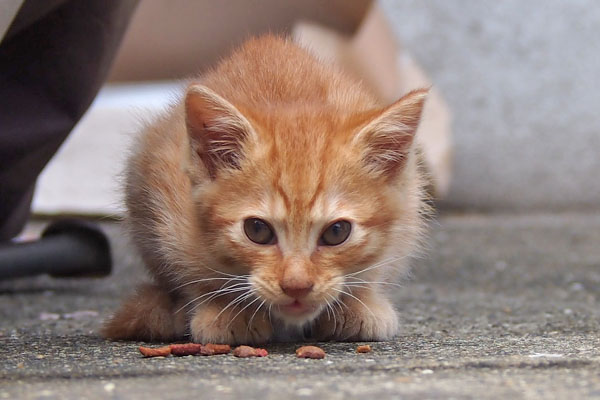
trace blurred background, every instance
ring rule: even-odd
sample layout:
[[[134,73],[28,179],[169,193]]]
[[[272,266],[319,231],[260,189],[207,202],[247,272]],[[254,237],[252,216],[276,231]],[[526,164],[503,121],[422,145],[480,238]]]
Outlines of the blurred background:
[[[34,212],[46,215],[60,213],[120,215],[119,177],[131,138],[142,124],[173,101],[181,87],[179,79],[188,77],[211,65],[248,34],[268,28],[278,30],[296,24],[292,32],[324,52],[331,52],[353,65],[390,63],[360,49],[381,45],[390,38],[395,41],[398,76],[382,74],[392,80],[412,80],[398,83],[391,92],[381,94],[392,98],[421,83],[431,82],[439,97],[437,107],[443,117],[438,134],[429,135],[434,159],[445,159],[434,172],[441,177],[440,206],[447,210],[518,211],[529,212],[597,209],[600,204],[600,120],[597,113],[600,108],[600,6],[592,0],[485,1],[459,0],[382,1],[316,2],[319,12],[307,16],[299,2],[253,2],[252,19],[240,1],[219,2],[207,7],[203,2],[144,0],[138,6],[107,83],[80,124],[42,174],[34,201]],[[373,11],[387,21],[387,27],[378,25],[376,36],[361,36]],[[197,23],[198,15],[205,21],[214,21],[215,26]],[[412,72],[401,69],[408,61]]]
[[[454,114],[454,174],[446,205],[461,208],[527,210],[561,210],[573,208],[597,208],[600,204],[600,120],[598,112],[600,106],[600,5],[594,1],[576,0],[498,1],[387,1],[381,3],[398,37],[410,50],[430,75],[433,82],[444,94]]]

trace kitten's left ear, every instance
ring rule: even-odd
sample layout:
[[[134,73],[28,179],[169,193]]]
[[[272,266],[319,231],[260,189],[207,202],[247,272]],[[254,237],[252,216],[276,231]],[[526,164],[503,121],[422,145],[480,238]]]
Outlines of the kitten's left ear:
[[[216,177],[218,170],[226,168],[239,170],[245,144],[256,137],[256,133],[249,122],[236,107],[207,87],[196,84],[188,88],[185,100],[185,112],[188,135],[192,147],[200,157],[205,165],[212,179]]]
[[[385,109],[363,127],[354,138],[354,142],[360,146],[364,162],[371,171],[391,176],[395,175],[402,167],[411,148],[429,89],[420,89],[412,91]]]

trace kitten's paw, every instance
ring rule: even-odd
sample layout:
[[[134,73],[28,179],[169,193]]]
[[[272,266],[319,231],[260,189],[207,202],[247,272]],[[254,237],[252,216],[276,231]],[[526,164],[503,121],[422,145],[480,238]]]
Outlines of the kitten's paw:
[[[193,340],[197,343],[218,343],[234,345],[239,344],[260,344],[268,342],[271,338],[273,333],[271,324],[266,314],[261,311],[255,312],[255,308],[251,307],[239,313],[240,308],[221,312],[223,308],[213,304],[201,308],[196,311],[193,316],[190,323],[190,329]]]
[[[399,326],[397,315],[395,311],[387,299],[381,297],[377,297],[369,300],[365,300],[361,303],[353,299],[343,299],[346,306],[336,310],[335,315],[331,312],[322,314],[317,320],[314,329],[316,339],[321,340],[356,341],[379,341],[388,340],[397,334]]]
[[[145,284],[140,286],[135,294],[123,303],[117,312],[105,323],[101,333],[105,338],[118,340],[170,341],[183,337],[186,330],[186,324],[183,313],[176,314],[173,302],[167,292],[157,285],[153,284]]]

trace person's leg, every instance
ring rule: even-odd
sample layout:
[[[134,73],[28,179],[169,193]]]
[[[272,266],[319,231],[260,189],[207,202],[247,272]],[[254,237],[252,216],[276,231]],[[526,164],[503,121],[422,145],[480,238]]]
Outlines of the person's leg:
[[[107,1],[103,0],[29,0],[23,4],[0,45],[0,241],[10,239],[19,233],[27,219],[34,186],[38,175],[89,106],[105,79],[112,61],[138,0]]]

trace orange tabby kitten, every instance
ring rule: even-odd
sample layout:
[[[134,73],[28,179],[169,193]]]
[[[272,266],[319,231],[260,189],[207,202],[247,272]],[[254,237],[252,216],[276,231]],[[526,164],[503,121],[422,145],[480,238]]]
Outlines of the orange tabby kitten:
[[[126,200],[132,237],[155,281],[141,287],[105,325],[104,336],[115,339],[172,340],[190,334],[194,342],[237,343],[258,343],[274,340],[280,332],[310,329],[312,337],[319,340],[386,340],[398,332],[397,314],[384,292],[395,273],[402,270],[422,231],[423,189],[413,140],[428,91],[413,91],[391,105],[383,107],[361,84],[315,58],[289,41],[271,35],[248,41],[214,69],[190,83],[183,100],[141,134],[127,168]]]

